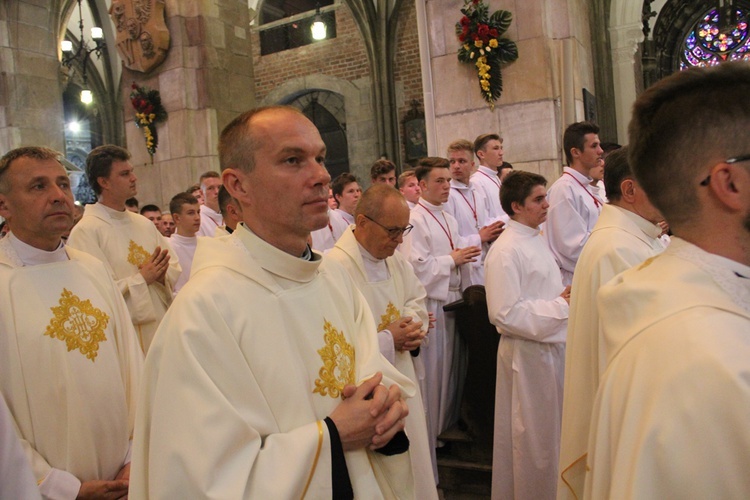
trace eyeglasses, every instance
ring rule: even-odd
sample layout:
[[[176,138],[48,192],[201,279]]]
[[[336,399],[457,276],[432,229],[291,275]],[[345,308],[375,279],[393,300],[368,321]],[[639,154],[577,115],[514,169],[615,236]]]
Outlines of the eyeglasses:
[[[364,215],[367,219],[373,222],[385,230],[388,234],[389,238],[396,240],[399,236],[408,234],[414,226],[410,224],[402,228],[400,227],[387,227],[368,216]]]
[[[750,154],[747,154],[739,156],[730,158],[724,161],[723,163],[732,164],[741,162],[750,161]],[[710,182],[711,175],[709,174],[704,180],[700,182],[700,186],[708,186]]]

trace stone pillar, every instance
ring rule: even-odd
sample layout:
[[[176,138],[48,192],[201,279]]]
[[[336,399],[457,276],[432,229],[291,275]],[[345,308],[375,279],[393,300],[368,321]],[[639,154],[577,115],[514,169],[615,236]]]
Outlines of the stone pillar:
[[[644,38],[641,25],[637,23],[610,28],[612,56],[613,79],[616,83],[615,88],[615,111],[617,119],[617,127],[618,143],[627,145],[628,141],[627,129],[631,116],[631,108],[637,96],[636,89],[640,86],[636,84],[637,65],[634,60],[639,44]]]
[[[121,90],[125,112],[127,145],[132,155],[139,182],[139,202],[144,203],[156,203],[165,210],[173,195],[186,189],[197,181],[200,174],[208,170],[219,170],[217,150],[218,136],[225,125],[240,113],[253,107],[255,103],[249,32],[249,12],[246,0],[208,0],[196,1],[166,0],[167,22],[171,37],[171,45],[166,60],[149,74],[124,69]],[[157,126],[159,146],[151,165],[142,131],[135,126],[133,109],[128,98],[133,81],[160,91],[163,104],[169,115],[167,121]]]
[[[446,147],[453,139],[464,138],[473,141],[478,134],[498,131],[504,139],[507,160],[517,168],[540,173],[553,182],[561,172],[561,136],[566,124],[563,115],[564,109],[571,120],[583,120],[582,87],[594,92],[589,29],[589,4],[583,0],[493,0],[490,4],[490,13],[500,9],[513,13],[513,22],[505,35],[518,44],[519,59],[502,70],[504,92],[492,112],[480,96],[475,66],[458,62],[456,55],[459,46],[454,26],[461,16],[462,0],[427,0],[427,24],[429,28],[429,52],[431,59],[436,136],[438,144],[435,153],[444,156]],[[573,61],[566,66],[564,60]]]
[[[58,57],[58,42],[55,33],[53,12],[40,1],[7,0],[0,3],[0,154],[23,145],[34,145],[47,146],[62,152],[64,147],[63,128],[63,114],[60,63]]]

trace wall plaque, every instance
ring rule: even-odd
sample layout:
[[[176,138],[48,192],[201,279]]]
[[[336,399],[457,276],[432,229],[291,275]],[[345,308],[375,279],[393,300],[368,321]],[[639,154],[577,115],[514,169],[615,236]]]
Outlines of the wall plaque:
[[[116,41],[117,49],[127,68],[145,73],[150,71],[161,63],[166,57],[170,42],[170,36],[165,19],[165,0],[113,0],[109,12],[116,30]]]

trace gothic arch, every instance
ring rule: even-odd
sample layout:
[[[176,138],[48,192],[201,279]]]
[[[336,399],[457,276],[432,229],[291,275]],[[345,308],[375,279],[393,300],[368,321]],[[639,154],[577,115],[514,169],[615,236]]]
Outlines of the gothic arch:
[[[373,145],[373,135],[377,126],[370,103],[371,91],[370,87],[361,88],[348,81],[327,75],[315,74],[287,81],[267,95],[258,105],[285,104],[291,103],[300,97],[315,92],[327,96],[325,101],[326,109],[333,114],[346,132],[349,169],[363,183],[369,182],[369,168],[374,158],[380,155]]]

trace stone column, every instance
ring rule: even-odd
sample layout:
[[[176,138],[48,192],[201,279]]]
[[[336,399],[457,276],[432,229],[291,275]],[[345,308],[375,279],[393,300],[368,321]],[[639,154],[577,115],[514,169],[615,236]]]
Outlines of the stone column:
[[[642,25],[636,23],[610,28],[612,54],[613,79],[615,83],[615,111],[617,119],[617,126],[618,142],[623,145],[628,143],[627,129],[631,116],[631,107],[636,98],[636,65],[634,59],[639,44],[643,39]]]
[[[589,6],[585,0],[503,0],[490,2],[490,13],[502,8],[513,13],[513,23],[505,35],[518,44],[519,59],[502,70],[504,92],[492,112],[480,96],[475,66],[458,62],[456,55],[459,46],[454,26],[461,16],[462,0],[427,0],[427,23],[429,27],[429,52],[431,59],[437,145],[435,153],[444,156],[447,144],[460,137],[473,141],[478,134],[496,132],[503,136],[507,160],[517,168],[540,173],[552,181],[558,177],[561,169],[561,136],[566,124],[562,114],[564,109],[571,120],[583,118],[582,91],[584,87],[593,92],[593,75],[590,51]],[[567,66],[562,62],[566,59],[573,62]]]
[[[53,12],[40,1],[7,0],[0,3],[0,154],[23,145],[34,145],[47,146],[60,151],[64,149],[63,127],[63,114],[60,63],[58,57],[58,42],[55,33]]]
[[[166,0],[167,21],[171,37],[171,45],[166,60],[149,74],[124,69],[121,90],[125,109],[127,142],[139,179],[139,202],[144,203],[158,203],[164,210],[173,195],[185,190],[197,181],[200,174],[208,170],[219,170],[217,150],[218,136],[225,125],[240,113],[255,105],[249,32],[249,12],[246,0],[210,0],[196,1]],[[142,131],[135,126],[133,109],[128,98],[133,81],[160,91],[163,104],[169,115],[167,121],[157,126],[159,145],[152,165],[146,149]]]

